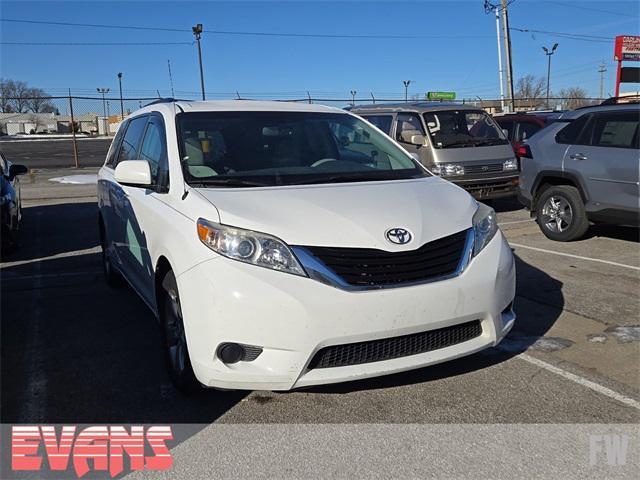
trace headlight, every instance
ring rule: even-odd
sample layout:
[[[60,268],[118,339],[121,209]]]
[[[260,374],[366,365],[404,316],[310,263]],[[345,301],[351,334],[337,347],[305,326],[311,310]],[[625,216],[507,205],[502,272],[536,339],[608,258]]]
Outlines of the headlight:
[[[436,165],[430,170],[437,175],[444,176],[460,176],[465,174],[464,167],[460,165],[452,164],[444,164],[440,165]]]
[[[506,160],[503,164],[503,171],[513,171],[518,170],[518,163],[516,159],[508,159],[510,160]]]
[[[277,238],[261,233],[213,223],[200,218],[197,222],[197,232],[200,239],[205,245],[214,251],[228,258],[238,261],[298,275],[307,276],[294,255],[287,245]]]
[[[478,208],[473,217],[474,243],[473,256],[477,255],[490,241],[494,236],[498,230],[498,228],[495,211],[491,208],[482,203],[478,203]]]

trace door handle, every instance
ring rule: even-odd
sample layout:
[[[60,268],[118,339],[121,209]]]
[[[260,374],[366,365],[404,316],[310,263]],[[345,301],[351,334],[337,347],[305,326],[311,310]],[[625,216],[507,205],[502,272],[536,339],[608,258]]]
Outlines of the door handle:
[[[576,160],[580,160],[580,161],[589,159],[588,158],[588,157],[580,153],[578,153],[570,155],[570,159]]]

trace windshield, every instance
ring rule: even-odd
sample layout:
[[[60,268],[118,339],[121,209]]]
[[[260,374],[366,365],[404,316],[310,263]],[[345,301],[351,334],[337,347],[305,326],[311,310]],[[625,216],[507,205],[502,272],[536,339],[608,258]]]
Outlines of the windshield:
[[[508,140],[492,118],[483,111],[453,110],[445,111],[426,112],[424,116],[433,145],[437,148],[455,148],[500,145],[507,144]]]
[[[239,187],[404,179],[424,177],[430,174],[400,149],[386,136],[375,131],[359,118],[344,113],[286,112],[195,112],[178,114],[177,120],[183,170],[187,182],[193,185]]]

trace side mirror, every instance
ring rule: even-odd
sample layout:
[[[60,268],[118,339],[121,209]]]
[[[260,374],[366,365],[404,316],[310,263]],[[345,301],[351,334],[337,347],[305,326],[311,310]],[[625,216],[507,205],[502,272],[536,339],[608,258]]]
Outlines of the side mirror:
[[[115,180],[122,185],[138,187],[151,187],[152,184],[150,168],[148,162],[141,160],[125,160],[117,164],[115,171]]]
[[[12,179],[19,175],[27,174],[28,173],[28,169],[26,166],[18,164],[11,164],[9,168],[9,178]]]
[[[426,144],[426,140],[424,135],[412,133],[416,131],[413,131],[406,131],[401,133],[401,138],[403,142],[418,146],[422,146]]]

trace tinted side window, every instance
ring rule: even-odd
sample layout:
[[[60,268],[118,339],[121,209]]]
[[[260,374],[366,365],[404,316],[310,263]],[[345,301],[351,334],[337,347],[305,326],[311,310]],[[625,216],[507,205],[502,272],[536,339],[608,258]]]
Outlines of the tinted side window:
[[[522,141],[528,139],[541,129],[541,128],[538,124],[529,122],[524,122],[519,125],[518,137],[518,141]]]
[[[515,140],[514,139],[514,128],[515,122],[511,121],[500,120],[498,123],[500,128],[507,131],[506,132],[507,138],[511,141]]]
[[[150,168],[153,185],[168,185],[168,165],[166,151],[166,139],[164,126],[162,121],[159,117],[152,116],[149,120],[143,142],[140,148],[139,159],[148,161]]]
[[[585,135],[581,135],[585,129],[585,126],[592,115],[586,114],[572,121],[566,126],[559,131],[556,135],[556,139],[557,143],[566,144],[584,144],[582,138]]]
[[[594,117],[591,144],[594,146],[624,148],[637,148],[637,142],[639,118],[637,112],[608,112],[595,115]]]
[[[147,115],[135,118],[129,121],[129,125],[124,136],[121,146],[120,146],[118,158],[116,163],[125,160],[137,160],[137,153],[147,120]]]
[[[390,134],[392,121],[392,115],[368,115],[363,117],[365,119],[388,135]]]
[[[117,156],[120,146],[120,144],[124,135],[128,125],[128,121],[124,121],[120,126],[107,154],[106,165],[114,169],[116,162]]]
[[[396,122],[396,140],[405,143],[410,142],[410,137],[413,135],[426,135],[420,119],[418,115],[401,113],[397,115]]]

